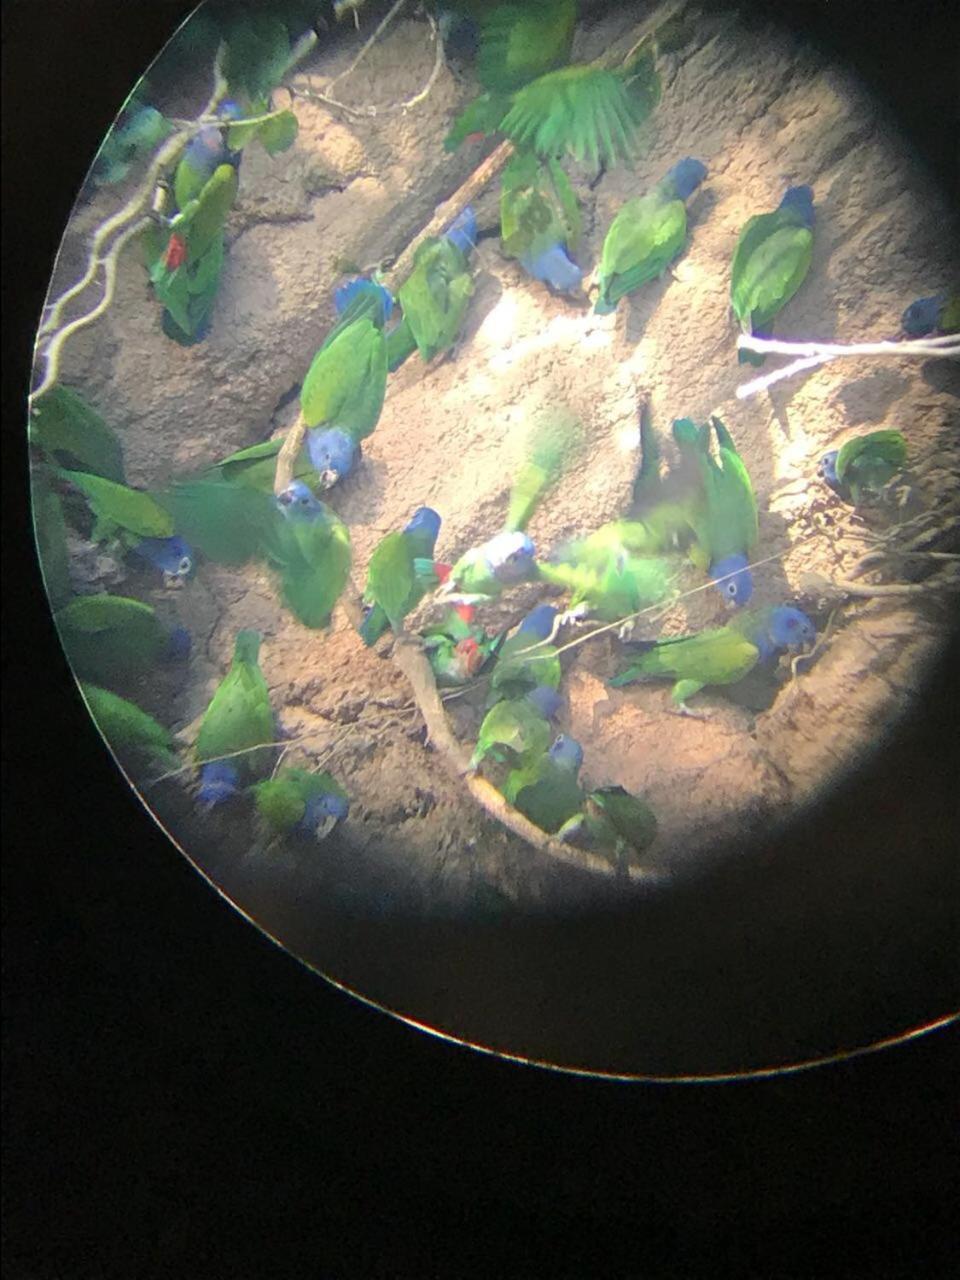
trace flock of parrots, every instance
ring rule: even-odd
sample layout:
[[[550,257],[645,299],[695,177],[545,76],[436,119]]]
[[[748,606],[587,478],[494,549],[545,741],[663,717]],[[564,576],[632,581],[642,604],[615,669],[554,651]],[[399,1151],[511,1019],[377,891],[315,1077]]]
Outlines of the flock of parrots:
[[[377,545],[368,562],[360,638],[367,647],[395,632],[427,596],[446,610],[419,634],[441,689],[481,682],[487,697],[470,768],[488,770],[508,801],[544,831],[624,864],[648,846],[657,824],[645,802],[614,785],[587,791],[580,779],[582,748],[555,728],[563,667],[554,641],[561,627],[583,618],[616,624],[669,599],[680,556],[686,556],[715,586],[732,612],[725,625],[676,638],[636,641],[621,633],[628,660],[611,685],[668,678],[679,713],[702,687],[736,683],[759,664],[814,643],[814,625],[800,610],[785,604],[752,604],[751,563],[758,541],[757,506],[749,474],[725,423],[677,419],[672,428],[674,462],[667,469],[647,405],[641,405],[639,463],[629,509],[621,518],[540,556],[526,527],[581,445],[581,426],[562,410],[547,410],[531,425],[501,531],[450,565],[434,558],[442,518],[426,505]],[[190,637],[138,600],[106,594],[74,595],[69,572],[67,526],[136,559],[167,582],[190,579],[199,556],[234,567],[258,558],[271,567],[283,603],[305,627],[324,629],[351,577],[351,534],[336,512],[319,497],[362,465],[362,445],[379,421],[390,373],[416,352],[427,362],[455,347],[474,290],[470,261],[479,233],[469,207],[443,233],[420,244],[411,273],[393,296],[377,276],[350,279],[335,292],[336,321],[304,375],[299,402],[307,434],[289,486],[273,493],[280,439],[266,440],[150,493],[126,485],[119,441],[92,408],[66,386],[56,386],[35,401],[31,418],[37,536],[59,632],[93,714],[111,745],[145,764],[178,767],[169,731],[120,692],[158,663],[187,660]],[[619,71],[569,64],[576,11],[575,3],[451,3],[440,13],[443,38],[470,47],[483,92],[455,124],[447,144],[499,130],[515,143],[500,189],[501,246],[532,278],[559,293],[583,292],[583,273],[575,258],[580,216],[562,156],[608,165],[629,156],[634,130],[660,97],[649,47]],[[349,798],[331,774],[274,765],[277,725],[259,660],[260,635],[242,630],[229,668],[204,715],[192,755],[200,771],[198,801],[209,808],[248,793],[269,831],[323,837],[349,813]],[[167,335],[181,343],[200,340],[209,325],[223,259],[223,225],[236,191],[240,108],[226,103],[222,124],[195,135],[171,178],[176,211],[147,256]],[[603,315],[669,268],[687,244],[686,200],[708,175],[700,160],[680,160],[647,194],[624,203],[606,233],[596,273],[595,311]],[[813,192],[801,185],[744,225],[732,255],[730,304],[743,331],[764,334],[807,276],[813,245]],[[856,438],[821,459],[820,476],[843,500],[858,505],[876,500],[907,458],[903,435],[887,429]],[[477,609],[517,584],[537,580],[568,598],[565,611],[541,602],[512,631],[492,634],[477,619]],[[946,296],[916,301],[901,316],[907,336],[960,328],[958,299]]]

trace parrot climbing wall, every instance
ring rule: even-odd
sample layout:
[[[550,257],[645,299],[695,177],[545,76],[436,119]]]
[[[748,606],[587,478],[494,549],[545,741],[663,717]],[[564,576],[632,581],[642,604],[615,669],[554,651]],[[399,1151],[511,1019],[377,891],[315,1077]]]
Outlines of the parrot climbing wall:
[[[940,200],[889,123],[843,72],[781,37],[685,7],[675,46],[661,58],[663,95],[638,162],[600,177],[568,166],[584,222],[578,261],[592,269],[614,213],[686,155],[702,158],[709,176],[688,201],[689,244],[670,272],[604,316],[544,289],[498,250],[498,181],[474,201],[482,238],[472,259],[475,290],[453,358],[426,366],[415,356],[391,376],[383,413],[356,472],[330,493],[328,502],[350,529],[358,585],[377,541],[427,503],[443,516],[436,557],[451,562],[503,524],[518,432],[542,405],[568,406],[583,423],[585,450],[533,517],[529,533],[546,548],[622,515],[633,482],[638,399],[649,396],[654,424],[665,435],[674,417],[724,418],[751,475],[760,509],[755,598],[798,602],[815,621],[823,643],[791,680],[756,682],[698,696],[702,720],[677,716],[665,684],[609,688],[623,661],[611,633],[567,654],[558,726],[583,744],[585,775],[594,786],[618,783],[645,796],[660,824],[644,865],[674,873],[703,864],[721,840],[786,816],[875,745],[914,696],[950,611],[919,595],[837,598],[829,590],[870,548],[863,522],[816,477],[819,457],[858,430],[901,429],[910,449],[901,494],[905,516],[957,504],[959,374],[952,361],[842,359],[739,402],[734,391],[752,372],[737,363],[729,300],[730,261],[739,230],[751,215],[773,208],[791,182],[813,186],[817,219],[810,276],[777,321],[777,336],[850,341],[893,334],[905,302],[956,276]],[[61,373],[121,434],[129,483],[151,488],[290,427],[297,415],[296,389],[333,319],[332,297],[345,258],[362,269],[396,257],[487,153],[473,142],[449,156],[441,146],[454,114],[474,93],[469,73],[446,66],[423,101],[403,113],[353,114],[299,98],[297,143],[281,156],[248,155],[226,232],[227,262],[210,334],[200,346],[179,349],[161,333],[135,253],[123,258],[113,307],[66,350]],[[227,667],[239,629],[262,633],[261,663],[284,736],[313,739],[289,748],[290,761],[333,771],[349,792],[352,809],[336,843],[263,852],[250,844],[248,817],[228,810],[199,815],[186,788],[166,785],[147,798],[189,853],[238,901],[256,891],[260,921],[295,943],[319,897],[361,910],[463,911],[504,902],[562,908],[595,892],[597,877],[528,846],[485,815],[425,742],[425,727],[386,643],[365,649],[341,608],[329,633],[308,631],[281,607],[263,566],[229,569],[202,561],[194,579],[173,592],[149,585],[138,594],[186,626],[195,640],[188,666],[157,673],[143,705],[189,739]],[[428,80],[434,57],[424,21],[400,17],[337,91],[350,104],[399,102]],[[654,7],[626,5],[580,22],[573,56],[586,61],[629,38]],[[653,633],[671,635],[724,622],[722,602],[702,590],[675,604]],[[103,194],[77,209],[54,282],[55,292],[74,276],[86,236],[110,208]],[[74,541],[75,567],[90,589],[123,583],[126,569]],[[486,625],[513,625],[545,592],[527,583],[484,610]],[[305,82],[344,72],[356,49],[344,43],[297,74]],[[454,730],[470,744],[478,713],[466,697],[447,705]],[[690,567],[679,585],[692,589],[704,580]]]

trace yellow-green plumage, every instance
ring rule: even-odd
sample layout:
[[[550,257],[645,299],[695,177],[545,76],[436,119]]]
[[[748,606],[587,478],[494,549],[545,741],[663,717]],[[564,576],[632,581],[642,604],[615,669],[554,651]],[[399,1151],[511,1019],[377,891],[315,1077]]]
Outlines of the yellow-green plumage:
[[[572,412],[560,409],[543,411],[530,428],[523,444],[523,455],[512,486],[505,528],[511,531],[524,531],[546,492],[559,478],[582,444],[582,428],[580,422]]]
[[[465,257],[458,247],[445,237],[432,237],[419,246],[414,258],[414,266],[410,275],[397,291],[397,298],[403,313],[403,318],[424,362],[453,347],[475,287]]]
[[[359,442],[373,431],[379,419],[386,390],[387,364],[386,340],[382,330],[366,316],[360,316],[317,352],[304,379],[301,391],[301,409],[307,426],[313,428],[328,424],[335,425]]]
[[[332,612],[348,581],[351,562],[351,546],[349,532],[345,524],[327,507],[315,518],[277,518],[269,532],[266,548],[269,561],[278,572],[282,599],[302,624],[313,629],[323,629],[329,625]]]
[[[268,688],[258,662],[261,637],[256,631],[240,631],[236,638],[234,655],[230,669],[219,685],[202,720],[195,748],[196,759],[201,763],[228,756],[241,777],[252,778],[269,767],[270,747],[256,751],[249,749],[273,742],[275,729]]]
[[[78,596],[55,614],[55,621],[67,656],[77,675],[98,685],[112,685],[140,675],[151,669],[166,655],[170,642],[170,631],[160,620],[152,607],[138,600],[106,594]]]
[[[615,216],[604,241],[598,275],[600,291],[597,308],[601,314],[614,309],[621,298],[661,275],[680,253],[686,243],[687,214],[684,202],[658,186],[650,194],[627,201]]]
[[[166,769],[175,769],[178,761],[174,751],[174,744],[169,731],[154,718],[132,702],[96,685],[82,682],[80,688],[92,716],[108,744],[122,759],[128,756],[137,761],[156,763]]]

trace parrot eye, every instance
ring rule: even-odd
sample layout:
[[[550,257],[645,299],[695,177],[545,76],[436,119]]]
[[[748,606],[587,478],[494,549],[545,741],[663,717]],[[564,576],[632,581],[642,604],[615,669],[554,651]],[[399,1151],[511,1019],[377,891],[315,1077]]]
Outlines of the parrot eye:
[[[738,593],[738,588],[735,581],[731,580],[726,584],[724,589],[731,598],[735,598]]]
[[[185,557],[180,560],[179,567],[179,571],[184,574],[189,573],[192,566],[192,561],[187,557]]]

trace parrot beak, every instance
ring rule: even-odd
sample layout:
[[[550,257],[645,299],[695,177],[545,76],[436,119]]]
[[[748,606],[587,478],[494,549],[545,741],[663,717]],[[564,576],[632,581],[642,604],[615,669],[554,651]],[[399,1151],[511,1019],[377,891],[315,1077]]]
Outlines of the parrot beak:
[[[172,574],[166,571],[163,571],[162,577],[164,589],[168,589],[179,590],[183,588],[185,581],[185,577],[177,573]]]
[[[315,838],[319,841],[325,840],[336,826],[338,821],[335,815],[327,815],[318,822],[314,830]]]
[[[335,486],[340,478],[339,473],[331,468],[327,468],[319,474],[319,483],[322,490],[326,490]]]

